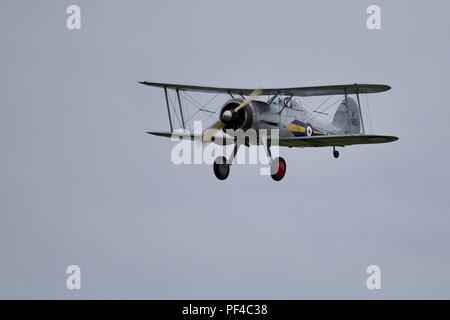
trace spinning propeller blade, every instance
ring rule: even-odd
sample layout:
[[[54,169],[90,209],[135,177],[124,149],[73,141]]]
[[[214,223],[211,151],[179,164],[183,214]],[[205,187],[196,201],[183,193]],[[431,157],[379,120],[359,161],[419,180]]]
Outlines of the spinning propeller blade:
[[[238,112],[241,109],[247,106],[252,102],[254,98],[258,96],[263,92],[262,89],[256,89],[235,109],[234,108],[234,112]]]

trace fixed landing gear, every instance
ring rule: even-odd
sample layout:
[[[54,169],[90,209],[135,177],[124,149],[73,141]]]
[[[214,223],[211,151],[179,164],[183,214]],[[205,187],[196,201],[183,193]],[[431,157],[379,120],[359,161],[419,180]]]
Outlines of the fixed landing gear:
[[[229,160],[222,156],[217,157],[214,162],[213,167],[213,171],[217,179],[222,181],[227,179],[230,173],[231,164],[233,161],[239,149],[240,144],[236,144],[232,153]],[[270,160],[270,172],[271,178],[275,181],[281,181],[284,177],[286,173],[286,161],[281,157],[272,158],[270,150],[270,145],[265,145],[266,152]]]
[[[275,181],[281,181],[284,177],[286,173],[286,161],[281,156],[271,160],[271,178]],[[225,162],[227,161],[225,157],[217,157],[213,165],[213,170],[216,178],[222,181],[227,179],[229,175],[231,165]]]
[[[225,163],[227,161],[225,157],[217,157],[213,165],[213,170],[215,175],[217,179],[221,180],[225,180],[229,176],[230,170],[230,164]]]
[[[339,158],[339,151],[336,150],[334,146],[333,149],[333,154],[334,158],[337,158],[335,159]]]
[[[286,162],[282,157],[278,157],[274,159],[273,159],[271,163],[271,176],[274,181],[280,181],[284,178],[286,171]]]
[[[230,159],[227,160],[225,157],[221,156],[217,157],[214,162],[213,166],[213,170],[216,177],[220,180],[225,180],[228,178],[230,171],[231,164],[233,161],[239,149],[241,144],[240,143],[236,143],[235,145],[232,153]]]

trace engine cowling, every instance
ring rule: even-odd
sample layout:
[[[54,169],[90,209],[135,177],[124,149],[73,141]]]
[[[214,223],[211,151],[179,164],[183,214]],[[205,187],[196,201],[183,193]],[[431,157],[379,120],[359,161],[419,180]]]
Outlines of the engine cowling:
[[[242,100],[234,99],[226,102],[222,107],[220,113],[220,119],[224,124],[224,129],[231,129],[235,130],[239,129],[246,130],[250,128],[253,122],[253,111],[251,105],[247,105],[247,106],[240,109],[237,112],[235,111],[242,102]]]

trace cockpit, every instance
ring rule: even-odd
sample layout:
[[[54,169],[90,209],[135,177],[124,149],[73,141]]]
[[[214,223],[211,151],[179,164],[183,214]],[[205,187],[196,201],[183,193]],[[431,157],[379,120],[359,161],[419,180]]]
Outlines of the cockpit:
[[[293,109],[299,111],[305,111],[300,100],[291,96],[278,96],[274,98],[269,98],[268,103],[276,104],[277,105],[282,108],[288,108]]]

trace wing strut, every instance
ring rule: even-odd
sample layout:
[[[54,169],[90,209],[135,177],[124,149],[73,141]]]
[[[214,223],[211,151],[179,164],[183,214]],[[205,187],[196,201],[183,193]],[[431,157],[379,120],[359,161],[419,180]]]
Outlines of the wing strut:
[[[187,129],[185,128],[185,124],[182,108],[181,101],[178,87],[176,90],[179,106],[180,112],[183,128],[183,129]]]
[[[169,121],[171,132],[173,132],[173,126],[172,122],[170,109],[169,105],[168,96],[167,88],[165,86],[164,88],[166,103],[168,114]]]
[[[346,89],[344,90],[345,92],[345,104],[347,109],[348,121],[349,130],[349,134],[351,134],[352,131],[351,126],[350,116],[348,102],[348,97]]]
[[[360,119],[362,127],[362,133],[365,134],[365,129],[364,124],[363,117],[361,109],[359,94],[359,93],[358,89],[356,92],[358,107],[359,109]]]

